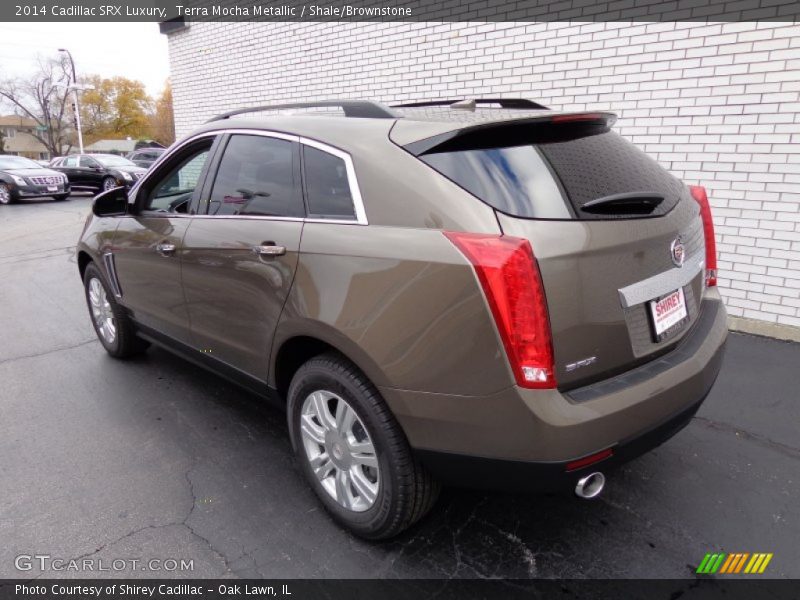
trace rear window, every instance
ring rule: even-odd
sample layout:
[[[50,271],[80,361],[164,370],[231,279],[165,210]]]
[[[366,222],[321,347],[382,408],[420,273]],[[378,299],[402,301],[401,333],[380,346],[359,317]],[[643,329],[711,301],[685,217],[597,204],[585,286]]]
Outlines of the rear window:
[[[604,219],[660,216],[667,213],[679,200],[683,190],[683,184],[643,152],[614,132],[607,132],[564,140],[550,139],[545,142],[523,145],[487,147],[485,143],[479,148],[455,148],[451,145],[447,151],[437,152],[435,148],[419,158],[484,202],[504,213],[517,217],[545,219]],[[658,205],[639,214],[629,211],[630,204],[619,204],[612,210],[583,209],[584,205],[594,200],[636,195],[664,197]]]

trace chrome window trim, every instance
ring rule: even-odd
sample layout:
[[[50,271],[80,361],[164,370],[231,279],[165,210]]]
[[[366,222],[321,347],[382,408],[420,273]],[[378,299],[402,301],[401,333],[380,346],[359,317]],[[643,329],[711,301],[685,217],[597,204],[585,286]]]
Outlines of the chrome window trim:
[[[368,225],[366,214],[351,155],[344,151],[324,143],[300,136],[299,141],[304,145],[315,148],[321,151],[340,158],[345,164],[351,196],[353,201],[355,216],[355,220],[345,219],[333,219],[315,218],[315,221],[328,222],[337,222],[356,223],[362,225]]]
[[[150,216],[206,218],[227,219],[252,219],[278,221],[288,221],[318,223],[358,225],[368,225],[364,204],[351,155],[343,150],[322,142],[309,138],[267,130],[236,128],[230,128],[203,132],[194,135],[167,149],[153,164],[145,175],[134,183],[129,193],[128,204],[134,204],[139,187],[147,180],[149,172],[154,172],[159,165],[187,145],[203,137],[231,134],[257,135],[295,142],[312,147],[337,157],[344,161],[355,212],[355,219],[350,219],[311,217],[275,217],[252,215],[193,215],[173,213],[148,215]]]

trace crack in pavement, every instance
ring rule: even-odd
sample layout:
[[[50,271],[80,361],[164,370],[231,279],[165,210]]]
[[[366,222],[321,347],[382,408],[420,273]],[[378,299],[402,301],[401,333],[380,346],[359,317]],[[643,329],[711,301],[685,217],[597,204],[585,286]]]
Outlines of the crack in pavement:
[[[78,348],[90,344],[99,342],[96,337],[72,345],[55,348],[32,354],[12,357],[6,359],[0,360],[0,365],[25,359],[41,357],[47,355]]]
[[[191,505],[187,513],[182,519],[158,525],[147,525],[136,528],[110,541],[105,542],[91,551],[70,559],[66,562],[78,562],[89,558],[106,549],[110,549],[121,542],[146,530],[159,530],[171,527],[183,527],[195,537],[203,542],[223,563],[225,570],[221,575],[229,573],[237,574],[232,568],[228,557],[214,546],[210,540],[196,531],[188,521],[193,514],[197,503],[197,498],[190,475],[195,466],[194,462],[184,474],[188,487]],[[255,559],[243,550],[241,558],[246,556],[252,560],[255,566]],[[45,571],[35,576],[35,579],[45,575]]]
[[[791,458],[800,458],[800,448],[796,448],[770,439],[764,436],[739,428],[727,423],[717,421],[703,417],[694,416],[693,420],[697,421],[706,428],[726,433],[733,433],[739,438],[747,441],[751,441],[769,449],[771,449]]]

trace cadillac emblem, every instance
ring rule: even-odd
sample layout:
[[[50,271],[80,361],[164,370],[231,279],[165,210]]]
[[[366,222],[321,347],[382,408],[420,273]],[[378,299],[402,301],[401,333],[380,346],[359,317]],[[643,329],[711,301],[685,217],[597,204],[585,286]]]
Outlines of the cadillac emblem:
[[[670,247],[671,258],[674,264],[678,267],[682,267],[684,263],[685,259],[685,248],[683,244],[682,240],[679,235],[672,243]]]

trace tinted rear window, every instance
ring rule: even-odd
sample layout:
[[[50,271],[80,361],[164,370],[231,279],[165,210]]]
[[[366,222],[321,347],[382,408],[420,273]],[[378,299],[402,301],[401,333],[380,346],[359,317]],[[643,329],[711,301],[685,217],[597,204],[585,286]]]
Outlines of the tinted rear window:
[[[419,158],[486,203],[504,213],[525,218],[556,219],[575,218],[583,220],[593,219],[630,218],[634,216],[659,216],[667,213],[679,201],[683,188],[682,183],[635,146],[615,133],[607,132],[569,139],[524,145],[455,149],[437,153],[436,148]],[[593,214],[580,209],[589,201],[634,192],[655,193],[664,197],[663,201],[648,215],[616,214]]]

